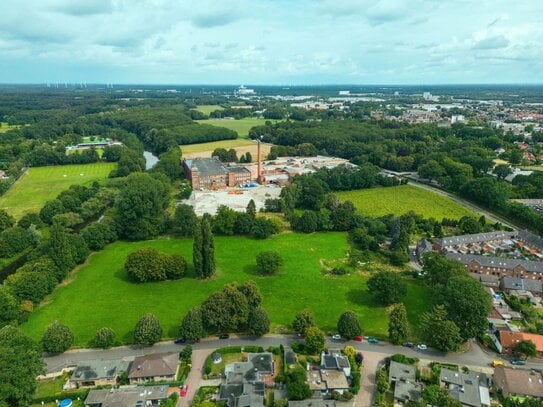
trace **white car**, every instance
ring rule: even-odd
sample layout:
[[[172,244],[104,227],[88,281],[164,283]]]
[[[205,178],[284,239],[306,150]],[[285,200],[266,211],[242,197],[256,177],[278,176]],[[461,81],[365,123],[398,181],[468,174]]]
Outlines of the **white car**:
[[[332,337],[333,340],[341,340],[341,335],[337,334],[334,334]]]
[[[418,346],[417,344],[417,349],[422,350],[427,350],[427,345],[423,344],[419,344]]]

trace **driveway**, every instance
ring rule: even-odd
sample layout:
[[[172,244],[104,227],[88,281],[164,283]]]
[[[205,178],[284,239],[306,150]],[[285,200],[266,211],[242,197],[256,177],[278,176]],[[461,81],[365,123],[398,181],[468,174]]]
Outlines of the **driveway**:
[[[355,400],[355,407],[372,407],[375,391],[375,380],[377,367],[381,361],[389,355],[383,353],[373,352],[364,352],[364,359],[361,378],[361,386],[358,394]]]
[[[210,353],[210,350],[204,349],[200,349],[198,350],[193,350],[192,357],[192,368],[185,382],[186,385],[188,385],[188,391],[186,397],[180,397],[176,406],[179,407],[186,407],[190,406],[196,392],[200,386],[201,381],[203,376],[204,366],[207,357]]]

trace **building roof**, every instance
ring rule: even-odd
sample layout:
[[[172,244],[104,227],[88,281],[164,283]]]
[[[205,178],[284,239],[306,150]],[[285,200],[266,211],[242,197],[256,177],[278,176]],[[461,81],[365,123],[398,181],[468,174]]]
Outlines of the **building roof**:
[[[241,166],[228,166],[227,169],[228,172],[245,173],[249,173],[250,175],[250,170],[245,167]]]
[[[344,372],[339,370],[321,370],[321,378],[323,382],[326,382],[326,386],[328,390],[343,389],[349,389],[349,384],[346,377]]]
[[[394,399],[402,401],[417,401],[421,398],[422,392],[422,385],[419,383],[415,383],[402,381],[398,381],[395,383],[394,394]]]
[[[286,363],[290,365],[295,363],[296,361],[296,357],[294,352],[290,350],[289,350],[285,352],[285,359]]]
[[[495,231],[493,232],[482,233],[476,234],[470,234],[457,236],[453,236],[440,239],[436,239],[436,243],[443,247],[453,246],[455,245],[472,243],[477,242],[482,242],[495,240],[510,239],[516,237],[519,233],[515,231],[510,232],[502,231]]]
[[[350,368],[350,364],[348,358],[340,353],[342,352],[338,350],[330,350],[329,354],[321,353],[321,368],[328,369],[333,369],[338,370],[346,368]]]
[[[487,376],[483,373],[473,372],[465,373],[453,371],[442,367],[440,375],[440,380],[445,383],[448,388],[451,397],[459,401],[464,405],[475,407],[487,406],[490,405],[490,399],[488,389],[488,381]]]
[[[507,276],[502,277],[502,284],[504,289],[509,290],[528,291],[533,292],[537,292],[541,293],[543,285],[541,281],[527,278],[523,278]]]
[[[536,352],[543,352],[543,335],[534,334],[519,332],[515,332],[500,330],[499,333],[499,339],[502,347],[512,349],[516,348],[518,342],[525,340],[529,340],[533,342],[536,346]]]
[[[391,360],[389,370],[389,381],[416,381],[416,371],[415,366],[405,364],[396,362]]]
[[[227,170],[223,163],[219,160],[215,158],[193,158],[195,159],[185,160],[187,166],[192,170],[197,170],[201,176],[221,174],[226,174]]]
[[[70,381],[86,381],[104,379],[113,379],[118,376],[123,372],[128,371],[130,362],[119,359],[112,360],[92,360],[79,362],[77,366],[73,372]]]
[[[502,366],[495,367],[494,376],[494,385],[500,388],[506,388],[509,393],[524,396],[543,397],[543,378],[541,373],[533,371],[513,368]]]
[[[334,400],[312,399],[306,399],[308,400],[293,401],[289,401],[288,403],[288,407],[336,407],[336,403]]]
[[[150,386],[146,387],[141,387],[117,389],[97,390],[91,390],[85,400],[85,405],[93,405],[98,404],[102,407],[124,407],[145,406],[147,401],[160,400],[168,398],[168,386]]]
[[[225,368],[226,381],[230,384],[237,383],[242,383],[246,381],[251,382],[259,380],[259,374],[269,374],[273,373],[273,355],[267,351],[262,353],[248,353],[248,362],[237,362],[226,365]]]
[[[467,265],[473,262],[477,262],[482,267],[501,268],[511,270],[519,266],[530,272],[543,273],[543,262],[539,262],[516,259],[510,259],[498,257],[477,255],[469,255],[454,253],[447,253],[446,257],[450,259],[456,260],[465,265]]]
[[[263,406],[264,401],[265,387],[264,383],[260,382],[257,382],[252,384],[248,383],[232,384],[221,384],[219,392],[219,400],[225,400],[228,407],[258,407]]]
[[[170,376],[176,374],[179,363],[179,357],[178,353],[171,352],[173,353],[161,353],[138,357],[135,358],[130,370],[129,375],[129,379],[161,376]]]

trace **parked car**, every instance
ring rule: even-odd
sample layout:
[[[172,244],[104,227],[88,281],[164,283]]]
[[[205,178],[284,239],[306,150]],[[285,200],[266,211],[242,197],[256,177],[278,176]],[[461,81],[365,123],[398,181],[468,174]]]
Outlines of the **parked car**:
[[[414,347],[414,343],[410,342],[404,342],[402,345],[402,346],[410,348],[413,348]]]
[[[427,350],[427,345],[423,344],[419,344],[418,346],[417,344],[417,349],[422,350]]]
[[[371,337],[367,339],[368,343],[375,344],[379,343],[378,339]]]
[[[505,363],[502,361],[498,360],[495,360],[491,363],[492,367],[502,366],[505,366]]]
[[[362,342],[363,339],[362,336],[356,336],[352,339],[355,341]]]
[[[180,394],[182,397],[186,396],[188,389],[188,385],[183,385],[181,386],[180,387]]]
[[[511,359],[511,364],[514,365],[524,365],[527,363],[524,360],[520,359],[513,359],[512,361]]]
[[[186,340],[185,338],[178,338],[174,340],[174,343],[177,344],[183,344],[187,341]]]
[[[341,335],[337,334],[333,334],[335,335],[332,335],[332,339],[335,340],[341,340]]]
[[[223,335],[222,333],[219,337],[219,339],[229,339],[229,334],[225,333]]]

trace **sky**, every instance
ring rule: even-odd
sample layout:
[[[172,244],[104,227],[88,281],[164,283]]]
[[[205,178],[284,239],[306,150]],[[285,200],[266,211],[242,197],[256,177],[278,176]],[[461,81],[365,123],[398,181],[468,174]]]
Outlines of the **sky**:
[[[284,85],[369,84],[543,83],[543,1],[538,0],[153,0],[2,0],[2,16],[0,20],[0,83],[33,83],[202,84],[279,84]]]

